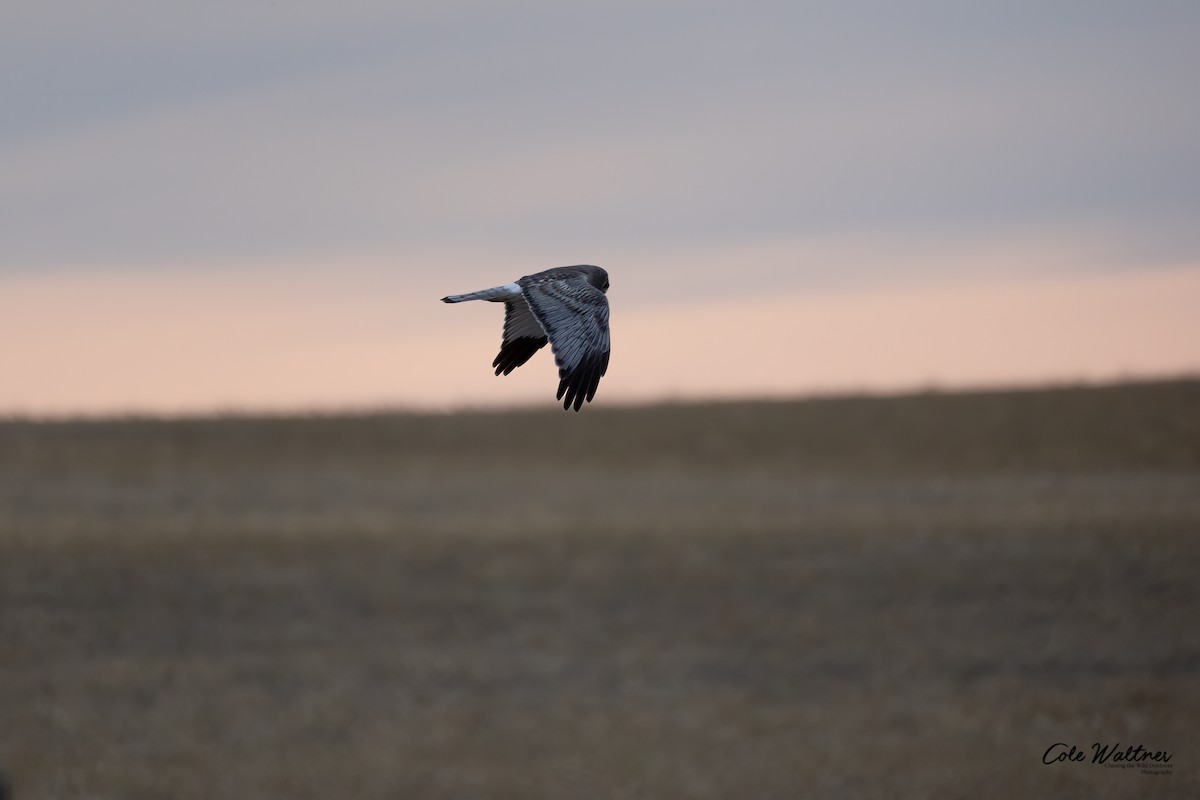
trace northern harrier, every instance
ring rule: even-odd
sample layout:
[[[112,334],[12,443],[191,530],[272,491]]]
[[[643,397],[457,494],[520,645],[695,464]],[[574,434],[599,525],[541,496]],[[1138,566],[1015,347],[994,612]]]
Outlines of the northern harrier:
[[[564,410],[572,408],[578,413],[584,402],[593,400],[600,379],[606,372],[610,355],[609,308],[605,292],[609,287],[608,273],[603,269],[589,264],[551,269],[523,277],[516,282],[475,292],[441,298],[447,303],[481,300],[506,303],[502,346],[493,363],[496,375],[506,375],[526,362],[549,340],[561,378],[556,398],[564,401]]]

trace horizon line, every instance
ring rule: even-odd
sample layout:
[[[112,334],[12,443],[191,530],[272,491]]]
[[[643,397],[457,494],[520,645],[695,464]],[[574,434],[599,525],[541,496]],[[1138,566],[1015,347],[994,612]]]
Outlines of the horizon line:
[[[589,406],[583,413],[744,404],[781,404],[865,399],[884,400],[932,396],[977,396],[1072,391],[1099,391],[1112,389],[1200,383],[1200,370],[1167,374],[1132,374],[1107,378],[1067,378],[1042,381],[1005,381],[953,384],[926,383],[894,388],[843,388],[781,393],[718,394],[627,400],[617,399],[599,406]],[[220,421],[262,421],[364,419],[379,417],[440,417],[460,415],[567,414],[555,403],[548,404],[529,402],[510,404],[449,404],[445,407],[408,405],[397,402],[359,405],[262,408],[219,407],[172,411],[152,410],[56,412],[0,411],[0,425],[46,425],[197,422]]]

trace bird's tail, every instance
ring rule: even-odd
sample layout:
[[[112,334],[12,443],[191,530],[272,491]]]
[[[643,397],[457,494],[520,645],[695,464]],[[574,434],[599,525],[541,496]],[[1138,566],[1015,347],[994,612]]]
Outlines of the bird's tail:
[[[521,289],[515,282],[500,286],[464,294],[447,296],[442,298],[442,302],[449,303],[456,303],[474,300],[486,300],[496,302],[505,301],[521,294]]]

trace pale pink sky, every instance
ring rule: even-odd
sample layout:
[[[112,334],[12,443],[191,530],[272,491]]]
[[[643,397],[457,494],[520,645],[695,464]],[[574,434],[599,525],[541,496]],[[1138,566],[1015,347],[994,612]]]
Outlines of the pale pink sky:
[[[46,414],[362,408],[375,405],[431,408],[552,404],[556,381],[552,359],[544,352],[509,377],[496,378],[489,367],[499,343],[503,309],[493,304],[447,306],[436,301],[440,292],[474,288],[441,273],[412,292],[379,268],[360,266],[334,276],[261,270],[249,276],[231,270],[201,276],[123,273],[91,277],[28,277],[6,281],[0,304],[6,332],[0,355],[0,412]],[[736,293],[677,305],[637,296],[635,275],[623,287],[619,270],[613,270],[613,358],[596,403],[704,397],[778,396],[831,391],[881,391],[1200,374],[1199,265],[1151,271],[982,281],[943,281],[918,287],[793,291],[758,296]]]

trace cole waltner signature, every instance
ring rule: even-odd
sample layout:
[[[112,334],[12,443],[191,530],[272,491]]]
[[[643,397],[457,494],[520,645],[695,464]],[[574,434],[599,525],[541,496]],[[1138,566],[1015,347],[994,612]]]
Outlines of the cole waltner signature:
[[[1116,762],[1144,762],[1149,761],[1163,763],[1171,762],[1172,754],[1164,751],[1150,751],[1143,748],[1141,744],[1126,747],[1122,752],[1120,743],[1103,745],[1098,742],[1091,746],[1092,751],[1091,764],[1105,764],[1109,761]],[[1060,762],[1076,762],[1085,761],[1086,751],[1073,745],[1059,742],[1050,746],[1043,755],[1042,763],[1048,765]]]

